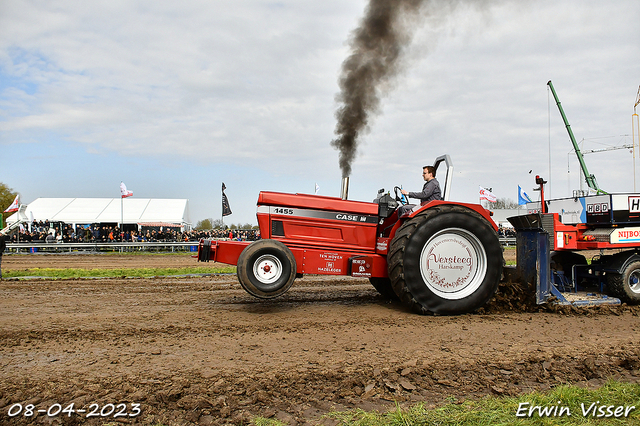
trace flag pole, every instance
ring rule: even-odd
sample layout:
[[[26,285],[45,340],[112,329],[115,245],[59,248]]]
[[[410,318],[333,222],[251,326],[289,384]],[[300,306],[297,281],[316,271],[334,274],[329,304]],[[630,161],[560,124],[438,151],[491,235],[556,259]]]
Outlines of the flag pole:
[[[224,192],[225,186],[223,181],[222,183],[222,198],[221,221],[221,228],[224,232],[225,229],[224,218]]]

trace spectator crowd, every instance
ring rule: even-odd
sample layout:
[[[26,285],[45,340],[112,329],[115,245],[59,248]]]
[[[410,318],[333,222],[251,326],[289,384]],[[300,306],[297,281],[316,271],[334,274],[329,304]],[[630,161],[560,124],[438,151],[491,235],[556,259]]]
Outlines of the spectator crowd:
[[[7,238],[7,242],[60,243],[100,243],[123,242],[196,242],[202,239],[211,239],[247,241],[254,241],[261,238],[259,230],[250,229],[242,230],[219,229],[180,231],[179,227],[168,226],[164,227],[144,227],[140,230],[120,229],[117,225],[113,226],[103,224],[81,225],[74,226],[62,222],[35,221],[25,226],[21,226],[19,232],[14,232]],[[498,232],[499,237],[515,237],[516,233],[513,229],[500,226]]]
[[[259,230],[224,230],[220,229],[180,231],[179,227],[166,226],[152,227],[144,227],[140,230],[131,230],[126,226],[121,229],[116,225],[112,226],[103,224],[81,225],[74,226],[62,222],[34,221],[29,224],[21,226],[19,232],[15,232],[6,240],[11,243],[22,242],[45,243],[101,243],[124,242],[196,242],[202,239],[229,239],[243,241],[253,241],[260,238]]]
[[[500,225],[498,231],[499,238],[500,237],[516,237],[516,233],[514,229],[510,228],[504,227]]]

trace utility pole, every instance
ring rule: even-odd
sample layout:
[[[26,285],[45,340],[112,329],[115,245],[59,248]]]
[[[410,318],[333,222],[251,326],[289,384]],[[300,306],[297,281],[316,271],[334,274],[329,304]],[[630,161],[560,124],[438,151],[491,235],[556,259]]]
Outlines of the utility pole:
[[[635,162],[636,158],[636,134],[638,134],[638,148],[640,152],[640,124],[639,117],[636,111],[637,106],[640,104],[640,87],[639,87],[635,104],[634,105],[634,113],[632,116],[632,134],[633,156],[634,180],[634,192],[636,192],[636,166]]]

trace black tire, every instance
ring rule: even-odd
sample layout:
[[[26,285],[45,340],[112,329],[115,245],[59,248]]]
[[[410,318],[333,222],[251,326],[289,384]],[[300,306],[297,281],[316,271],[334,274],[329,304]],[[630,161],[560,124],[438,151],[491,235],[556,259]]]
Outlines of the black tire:
[[[238,259],[237,268],[238,279],[243,288],[250,294],[259,298],[268,299],[277,297],[285,293],[292,285],[296,277],[296,261],[291,251],[281,242],[269,239],[264,239],[252,243],[243,250]]]
[[[495,293],[502,274],[503,258],[502,251],[497,234],[489,223],[480,214],[461,206],[445,205],[431,208],[422,212],[402,225],[391,242],[388,259],[389,276],[394,290],[401,300],[410,305],[412,309],[421,314],[433,313],[447,315],[461,314],[471,312],[483,306]],[[434,268],[437,263],[441,269]]]
[[[388,299],[395,300],[400,300],[396,294],[393,289],[391,282],[389,278],[376,277],[372,277],[368,279],[375,289],[384,297]]]
[[[607,277],[607,285],[610,295],[617,297],[622,301],[631,304],[636,304],[640,303],[640,261],[635,261],[627,265],[621,274],[610,273]]]

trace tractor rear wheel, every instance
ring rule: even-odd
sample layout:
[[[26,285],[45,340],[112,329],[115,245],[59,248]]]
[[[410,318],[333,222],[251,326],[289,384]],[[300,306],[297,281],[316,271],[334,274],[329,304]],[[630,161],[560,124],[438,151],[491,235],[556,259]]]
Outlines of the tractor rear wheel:
[[[496,233],[491,225],[479,214],[465,207],[452,205],[444,205],[428,209],[408,220],[400,227],[391,243],[388,258],[389,275],[394,290],[401,300],[421,314],[433,313],[446,315],[468,313],[480,308],[494,295],[501,277],[503,262],[502,250]]]
[[[620,275],[612,273],[607,276],[607,286],[612,295],[619,298],[624,302],[632,304],[636,304],[640,303],[640,261],[635,261],[627,265]]]
[[[287,291],[291,286],[296,277],[296,261],[290,249],[278,240],[264,239],[252,243],[243,250],[238,259],[237,266],[237,274],[239,282],[248,293],[256,297],[266,299],[278,297]]]

